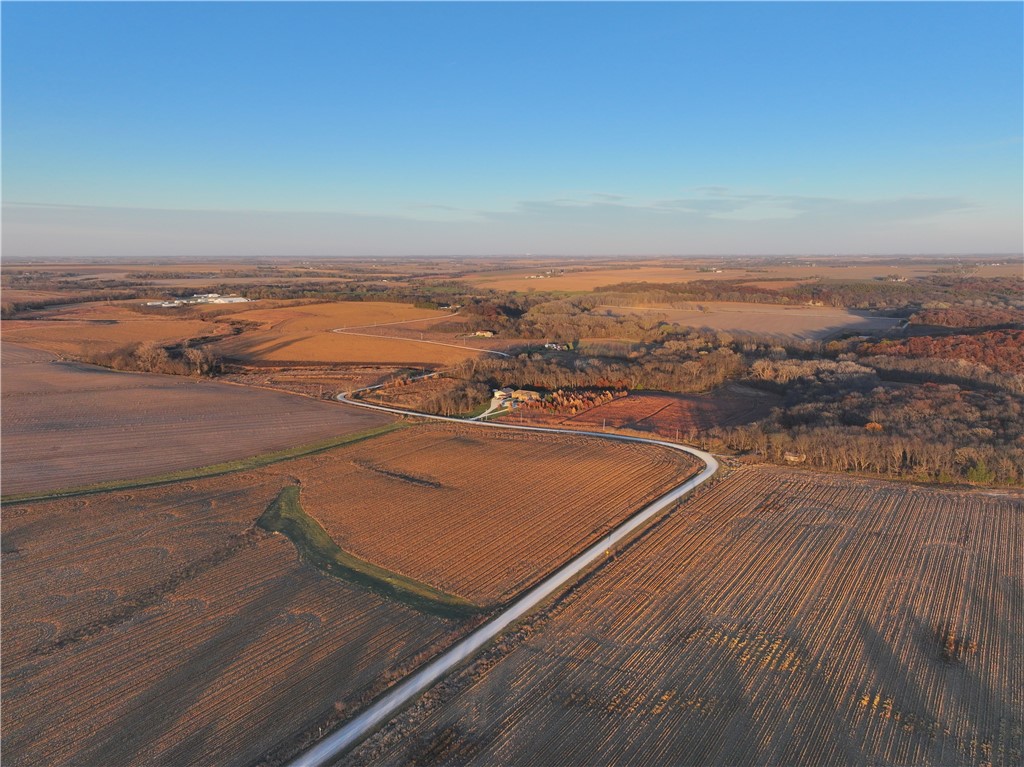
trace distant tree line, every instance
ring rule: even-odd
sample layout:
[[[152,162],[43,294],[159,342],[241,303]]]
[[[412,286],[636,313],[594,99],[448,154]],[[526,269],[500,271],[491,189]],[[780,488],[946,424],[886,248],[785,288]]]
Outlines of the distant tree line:
[[[910,324],[937,326],[952,328],[974,328],[1007,326],[1024,324],[1024,311],[1017,309],[986,308],[957,306],[953,307],[924,309],[915,313],[910,319]]]
[[[42,300],[3,300],[0,304],[0,319],[14,319],[21,313],[41,310],[48,306],[63,304],[71,304],[117,300],[130,300],[140,297],[140,292],[132,290],[116,290],[103,292],[90,292],[64,295]]]
[[[188,376],[214,376],[222,370],[221,360],[205,348],[187,345],[172,347],[165,347],[154,342],[144,342],[127,345],[111,351],[87,351],[78,356],[82,361],[121,371],[129,371]]]
[[[668,283],[627,282],[605,287],[593,295],[602,303],[614,305],[629,305],[633,303],[670,303],[674,301],[731,301],[780,304],[812,304],[843,308],[888,310],[908,317],[918,310],[954,306],[976,309],[1024,310],[1024,279],[1008,277],[984,278],[943,274],[918,278],[904,283],[881,280],[815,281],[775,290],[763,286],[743,284],[742,280],[697,280],[690,282]]]

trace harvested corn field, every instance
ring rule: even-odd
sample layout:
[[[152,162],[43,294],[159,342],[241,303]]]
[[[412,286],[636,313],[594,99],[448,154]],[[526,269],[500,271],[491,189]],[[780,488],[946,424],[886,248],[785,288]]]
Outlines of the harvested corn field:
[[[117,372],[82,364],[56,361],[51,354],[3,343],[2,441],[3,493],[8,495],[57,489],[102,482],[131,479],[218,463],[335,437],[390,423],[389,417],[296,396],[174,376]]]
[[[4,720],[2,743],[5,765],[67,765],[204,764],[245,765],[325,719],[359,708],[394,679],[453,640],[464,628],[323,575],[301,562],[289,540],[254,529],[252,524],[289,480],[266,470],[144,490],[5,507],[3,544]]]
[[[698,471],[697,462],[680,453],[655,446],[614,442],[579,436],[529,434],[459,426],[420,425],[349,447],[290,463],[289,469],[302,483],[302,508],[322,525],[342,549],[371,562],[485,606],[517,594],[660,495]]]
[[[1024,498],[1019,494],[955,492],[777,469],[740,469],[691,501],[519,635],[518,645],[469,667],[350,755],[348,764],[454,763],[475,765],[688,764],[1018,765],[1024,760],[1024,597]]]
[[[329,578],[301,561],[292,542],[253,525],[290,488],[299,487],[304,510],[333,532],[343,549],[387,570],[445,588],[457,587],[481,603],[509,596],[565,561],[648,501],[695,471],[694,462],[653,446],[612,443],[585,437],[494,432],[463,426],[421,426],[255,470],[146,488],[8,505],[4,508],[4,726],[2,742],[6,765],[252,764],[272,753],[289,752],[306,736],[317,737],[325,726],[353,715],[393,682],[467,632],[474,621],[444,619],[340,578]]]

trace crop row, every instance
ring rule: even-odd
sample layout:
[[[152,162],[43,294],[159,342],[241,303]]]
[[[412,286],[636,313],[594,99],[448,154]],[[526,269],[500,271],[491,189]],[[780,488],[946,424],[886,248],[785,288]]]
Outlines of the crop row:
[[[1024,734],[1024,607],[1019,598],[1020,574],[1024,569],[1024,502],[1021,497],[948,492],[781,470],[742,469],[681,507],[669,520],[559,605],[546,627],[485,672],[467,671],[461,690],[426,715],[401,717],[351,757],[351,764],[399,764],[416,754],[465,764],[832,764],[1020,764]]]
[[[247,764],[309,724],[339,701],[351,708],[365,702],[365,695],[379,677],[417,657],[427,646],[446,641],[451,632],[442,622],[321,576],[299,563],[289,541],[271,537],[194,579],[123,626],[27,664],[4,664],[5,718],[3,745],[6,764],[23,765],[172,763],[177,764]]]
[[[605,442],[586,437],[522,435],[422,427],[364,443],[359,451],[330,454],[301,472],[303,508],[320,522],[342,548],[375,563],[473,600],[491,602],[507,598],[561,563],[695,471],[695,462],[665,449],[642,445]]]

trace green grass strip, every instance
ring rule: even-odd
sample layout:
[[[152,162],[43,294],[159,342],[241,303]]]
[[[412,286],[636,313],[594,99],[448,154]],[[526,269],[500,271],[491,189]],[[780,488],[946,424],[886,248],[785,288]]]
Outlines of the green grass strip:
[[[217,464],[131,480],[118,480],[45,492],[3,496],[0,500],[4,503],[21,503],[48,500],[106,492],[145,488],[177,482],[214,477],[236,472],[257,469],[276,463],[327,451],[340,446],[352,444],[388,433],[397,429],[405,428],[406,424],[394,423],[283,450]]]
[[[290,539],[296,547],[302,559],[327,574],[371,590],[421,611],[444,618],[463,619],[481,612],[480,608],[463,598],[441,591],[423,583],[380,567],[346,552],[337,545],[320,524],[303,510],[299,498],[300,490],[298,486],[289,486],[284,488],[257,521],[257,526],[271,532],[280,532]]]

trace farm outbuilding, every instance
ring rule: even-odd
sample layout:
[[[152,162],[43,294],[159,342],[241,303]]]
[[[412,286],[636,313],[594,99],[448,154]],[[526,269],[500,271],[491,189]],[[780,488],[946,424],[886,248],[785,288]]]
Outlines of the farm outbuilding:
[[[526,402],[537,402],[541,401],[541,396],[537,391],[525,390],[520,389],[512,392],[512,399],[517,401]]]

